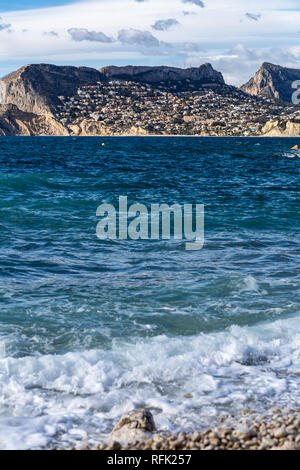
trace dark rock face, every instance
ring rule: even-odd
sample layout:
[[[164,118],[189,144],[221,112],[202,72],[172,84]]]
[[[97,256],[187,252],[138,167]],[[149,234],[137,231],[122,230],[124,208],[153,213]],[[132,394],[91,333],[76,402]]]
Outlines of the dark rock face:
[[[37,64],[35,65],[28,65],[23,67],[4,78],[3,81],[6,86],[6,104],[14,104],[22,111],[40,114],[51,113],[61,103],[58,97],[73,95],[80,86],[90,84],[96,83],[105,77],[95,69],[85,67],[57,66],[45,64]]]
[[[223,85],[225,84],[224,79],[221,73],[214,70],[210,64],[204,64],[199,67],[184,69],[173,67],[162,66],[154,67],[130,66],[120,67],[110,66],[100,69],[100,72],[108,78],[123,79],[143,82],[147,83],[164,82],[172,82],[190,80],[205,84],[218,84]]]
[[[286,102],[291,103],[292,101],[292,96],[295,90],[292,86],[293,81],[300,80],[300,70],[287,68],[267,63],[264,63],[254,77],[247,83],[241,87],[243,91],[256,96],[279,99]]]

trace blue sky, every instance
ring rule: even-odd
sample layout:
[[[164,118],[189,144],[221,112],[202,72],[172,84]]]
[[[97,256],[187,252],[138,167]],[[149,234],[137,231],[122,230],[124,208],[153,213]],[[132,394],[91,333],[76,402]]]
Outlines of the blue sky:
[[[49,0],[51,1],[45,0],[44,1],[38,0],[12,0],[14,1],[0,0],[0,11],[3,12],[10,11],[25,10],[41,8],[50,7],[54,7],[68,4],[69,3],[74,3],[74,0]]]
[[[156,65],[161,64],[184,67],[196,66],[209,61],[215,68],[223,73],[227,82],[238,85],[248,80],[264,61],[300,68],[300,0],[215,0],[76,0],[55,0],[51,1],[29,0],[0,0],[0,77],[25,64],[44,62],[48,63],[92,66],[96,68],[111,64],[120,65],[136,64],[147,65]]]

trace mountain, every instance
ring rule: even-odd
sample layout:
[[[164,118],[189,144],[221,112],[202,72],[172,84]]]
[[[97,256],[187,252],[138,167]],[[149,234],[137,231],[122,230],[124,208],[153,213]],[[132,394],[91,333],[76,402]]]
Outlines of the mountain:
[[[108,67],[98,70],[86,67],[58,66],[47,64],[34,64],[25,66],[3,78],[1,82],[1,96],[6,95],[5,104],[15,104],[21,111],[39,114],[54,113],[62,103],[60,97],[68,97],[76,95],[78,88],[87,85],[95,85],[99,82],[106,82],[112,78],[117,78],[135,81],[154,83],[159,82],[186,82],[184,86],[189,87],[191,82],[197,86],[201,83],[225,85],[222,74],[214,70],[210,64],[205,64],[197,68],[183,69],[172,67],[136,67],[132,66],[124,67]]]
[[[68,131],[56,120],[50,115],[39,115],[22,111],[12,104],[0,105],[0,136],[20,136],[43,135],[51,135],[55,136],[60,135],[69,135]]]
[[[300,80],[300,70],[282,67],[281,66],[268,63],[263,63],[259,70],[251,80],[240,88],[244,91],[244,92],[261,97],[280,99],[281,100],[290,103],[292,102],[292,94],[296,91],[292,87],[292,83],[297,80]]]
[[[25,66],[5,77],[2,82],[6,88],[6,104],[15,104],[20,110],[39,114],[48,112],[52,113],[61,102],[58,96],[67,96],[75,94],[78,88],[83,85],[95,84],[105,78],[100,72],[95,69],[84,67],[60,66],[45,64],[35,64]]]
[[[293,81],[300,78],[300,71],[285,68],[270,64],[263,64],[260,70],[250,82],[240,89],[225,84],[222,74],[214,70],[210,63],[187,69],[166,66],[150,67],[129,66],[123,67],[108,66],[98,70],[85,67],[57,66],[46,64],[26,65],[0,80],[0,104],[0,124],[0,135],[193,135],[250,136],[260,134],[263,125],[270,121],[281,120],[277,130],[267,127],[262,131],[266,134],[281,131],[281,122],[288,121],[294,123],[298,118],[298,107],[286,106],[285,102],[291,99]],[[298,132],[295,126],[283,132]]]
[[[214,70],[211,64],[206,63],[198,67],[183,69],[174,67],[160,66],[124,66],[126,67],[108,66],[100,69],[100,72],[108,78],[120,79],[143,82],[146,83],[169,82],[187,81],[188,80],[204,84],[216,84],[225,85],[224,79],[221,73]]]

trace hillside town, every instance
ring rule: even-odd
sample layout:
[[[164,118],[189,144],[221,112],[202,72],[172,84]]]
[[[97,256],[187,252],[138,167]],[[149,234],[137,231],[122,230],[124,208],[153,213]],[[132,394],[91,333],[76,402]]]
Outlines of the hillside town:
[[[273,120],[300,120],[300,107],[285,104],[271,98],[263,98],[250,95],[234,87],[215,84],[197,86],[193,83],[178,84],[162,82],[154,85],[124,80],[113,80],[80,87],[74,96],[59,96],[61,103],[55,114],[57,120],[72,133],[72,129],[84,122],[88,124],[96,123],[101,134],[101,128],[111,135],[124,135],[131,134],[133,129],[141,135],[189,135],[212,136],[252,136],[259,135],[264,124]]]

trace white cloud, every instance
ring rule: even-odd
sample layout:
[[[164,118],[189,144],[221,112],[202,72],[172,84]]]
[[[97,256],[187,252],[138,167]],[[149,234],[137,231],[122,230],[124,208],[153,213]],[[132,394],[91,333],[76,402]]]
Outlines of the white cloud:
[[[204,61],[208,61],[218,70],[222,71],[226,82],[234,85],[239,86],[247,82],[255,73],[259,68],[263,62],[269,62],[282,65],[288,67],[299,67],[300,62],[300,47],[296,48],[290,48],[286,50],[279,48],[271,48],[267,49],[263,48],[251,49],[246,48],[243,44],[237,44],[230,50],[219,55],[203,55],[201,57],[196,57],[188,58],[185,63],[185,66],[197,66]]]
[[[59,36],[57,32],[55,31],[45,31],[43,34],[46,36],[54,37],[58,37]],[[23,32],[27,32],[27,30],[23,30]]]
[[[206,7],[205,6],[204,2],[201,0],[182,0],[183,3],[189,3],[193,4],[202,8]]]
[[[261,2],[261,0],[206,0],[203,8],[198,0],[149,0],[145,1],[131,0],[81,0],[76,3],[60,7],[28,11],[6,12],[0,22],[0,63],[7,63],[7,72],[17,65],[33,62],[42,62],[90,65],[98,67],[112,63],[119,64],[150,64],[164,63],[168,65],[187,65],[210,61],[233,83],[240,83],[246,80],[265,59],[285,65],[291,64],[300,67],[298,60],[299,28],[300,19],[299,0],[274,0],[270,2]],[[236,44],[243,44],[243,48],[238,48]],[[163,60],[158,58],[162,54]]]
[[[107,36],[103,33],[102,32],[90,31],[88,29],[84,28],[71,28],[66,32],[68,32],[73,40],[77,42],[85,41],[98,42],[105,43],[109,43],[113,42],[113,39]]]
[[[176,19],[172,18],[170,18],[166,20],[159,20],[155,22],[151,27],[157,31],[166,31],[172,27],[173,26],[179,25],[179,23]]]
[[[5,23],[2,17],[0,17],[0,31],[9,30],[10,30],[11,26],[11,24],[9,24]]]
[[[159,47],[159,40],[152,35],[149,31],[144,31],[133,29],[121,29],[118,34],[118,39],[122,44],[127,45],[134,46],[134,45],[146,47]]]

